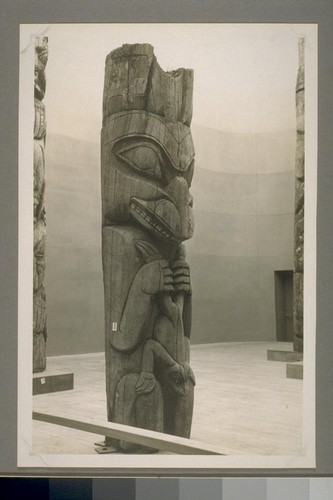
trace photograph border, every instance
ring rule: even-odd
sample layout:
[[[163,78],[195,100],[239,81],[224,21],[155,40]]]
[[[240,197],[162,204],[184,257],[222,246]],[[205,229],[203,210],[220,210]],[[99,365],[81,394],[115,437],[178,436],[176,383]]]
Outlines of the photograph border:
[[[331,129],[329,108],[332,101],[327,72],[323,67],[328,68],[330,59],[329,48],[331,44],[327,42],[330,34],[332,38],[330,18],[326,2],[318,2],[315,6],[309,2],[298,2],[296,16],[303,17],[296,22],[319,22],[319,61],[322,65],[319,69],[319,73],[327,79],[319,79],[319,149],[318,182],[319,191],[318,196],[318,220],[317,233],[321,235],[318,244],[318,281],[317,313],[319,317],[317,322],[317,387],[326,389],[317,391],[316,402],[320,409],[317,413],[317,430],[329,428],[330,421],[329,417],[332,413],[333,399],[330,395],[331,388],[324,383],[332,369],[331,363],[332,339],[325,333],[330,331],[329,315],[332,286],[327,271],[330,267],[331,253],[328,249],[332,242],[332,235],[327,229],[328,220],[332,211],[331,190],[332,174],[325,160],[331,148]],[[3,375],[2,380],[11,381],[5,385],[5,397],[7,404],[4,409],[2,434],[5,453],[1,455],[0,470],[20,473],[15,465],[16,450],[14,445],[16,441],[14,429],[16,423],[12,416],[16,414],[15,396],[17,379],[16,370],[16,345],[15,332],[17,328],[16,321],[16,309],[17,305],[15,276],[17,276],[16,266],[17,250],[17,204],[17,173],[13,167],[17,162],[17,101],[12,107],[5,103],[9,118],[5,133],[2,139],[6,142],[6,153],[4,164],[10,168],[3,169],[4,179],[1,186],[10,186],[4,192],[2,201],[5,207],[11,206],[12,210],[9,219],[5,211],[1,210],[2,217],[1,222],[6,243],[4,250],[4,260],[6,268],[1,294],[1,300],[5,313],[2,317],[4,328],[6,332],[1,367]],[[36,14],[36,4],[28,19],[27,13],[22,7],[23,2],[13,2],[14,6],[21,8],[21,14],[10,9],[11,31],[10,43],[8,43],[8,30],[4,32],[7,36],[7,42],[2,46],[17,49],[17,21],[19,17],[22,22],[45,22],[45,17],[50,17],[50,2],[45,1],[41,10],[44,17],[43,21]],[[321,474],[331,470],[329,465],[333,463],[331,442],[327,430],[323,433],[317,433],[317,466],[316,473]],[[18,52],[7,50],[6,54],[12,57],[4,63],[2,67],[12,67],[15,60],[14,71],[6,77],[7,89],[17,91],[18,62],[17,62]],[[248,9],[240,2],[234,2],[231,13],[219,22],[244,22],[242,8],[248,22],[253,21],[253,12],[249,16]],[[284,22],[295,22],[295,6],[289,4],[288,8],[280,9],[277,18],[285,17]],[[254,22],[260,22],[258,17],[266,18],[266,22],[276,22],[276,19],[271,19],[264,7],[261,13]],[[213,17],[215,22],[222,13],[216,14],[217,2],[214,2],[214,9],[210,8],[208,18]],[[303,470],[274,471],[274,474],[305,474]],[[211,22],[211,19],[202,19],[202,12],[196,3],[196,12],[200,14],[201,21]],[[62,9],[61,13],[52,11],[59,21],[63,16],[66,9]],[[220,475],[221,471],[203,471],[205,475]],[[300,4],[307,4],[306,14],[299,12]],[[176,7],[173,13],[177,15],[178,20],[189,21],[194,19],[181,19]],[[325,54],[321,41],[323,37],[328,46]],[[98,23],[95,12],[91,12],[89,18]],[[224,471],[222,475],[241,473],[238,471]],[[141,5],[137,20],[141,19],[144,12]],[[119,11],[121,19],[125,23],[123,7]],[[162,475],[175,475],[175,471],[164,471]],[[120,22],[112,17],[109,22]],[[73,11],[68,17],[73,21]],[[243,473],[248,474],[250,470],[246,469]],[[271,9],[276,14],[277,7]],[[235,7],[239,10],[235,16]],[[84,475],[90,472],[84,469]],[[74,21],[87,22],[82,19]],[[22,20],[22,12],[26,14]],[[132,19],[136,17],[133,11]],[[318,345],[318,335],[321,344]],[[169,8],[173,7],[170,1]],[[132,470],[129,475],[136,472]],[[121,471],[116,471],[117,476]],[[162,471],[157,471],[160,476]],[[87,17],[87,11],[83,14]],[[55,473],[60,474],[59,469]],[[260,470],[260,474],[266,471]]]
[[[100,468],[109,467],[108,463],[119,462],[112,466],[117,470],[129,462],[128,468],[143,467],[154,470],[165,466],[176,471],[181,463],[185,463],[187,467],[207,469],[215,468],[226,469],[238,467],[247,468],[266,468],[268,463],[272,468],[298,467],[315,468],[315,421],[313,400],[315,396],[314,384],[315,380],[314,374],[315,320],[316,313],[313,299],[315,284],[316,250],[308,241],[309,235],[315,239],[316,221],[316,193],[317,171],[316,165],[317,145],[316,119],[317,115],[317,25],[294,25],[278,24],[288,34],[288,28],[305,37],[305,65],[306,69],[305,116],[306,130],[305,153],[305,164],[312,166],[306,170],[305,195],[305,231],[308,236],[305,240],[305,321],[305,334],[307,339],[304,350],[303,413],[303,429],[304,455],[255,455],[249,453],[219,457],[176,457],[171,460],[169,456],[141,455],[129,454],[115,458],[106,456],[71,454],[31,454],[32,438],[31,431],[27,432],[27,412],[31,406],[32,400],[25,395],[32,393],[31,387],[32,381],[27,377],[28,365],[26,357],[32,358],[31,336],[25,335],[27,323],[32,325],[32,265],[33,259],[31,242],[33,241],[32,228],[32,172],[27,166],[33,164],[33,143],[30,132],[34,109],[33,104],[33,88],[26,83],[33,80],[34,42],[35,35],[39,37],[52,32],[52,25],[21,25],[22,44],[21,49],[20,83],[19,206],[20,204],[19,219],[21,226],[19,237],[19,340],[18,420],[19,424],[18,463],[19,467],[40,466],[50,466],[59,467],[61,463],[69,467],[94,467],[96,463]],[[231,37],[244,27],[250,26],[254,33],[265,33],[266,24],[242,24],[233,24],[236,29],[230,32]],[[91,24],[90,26],[98,34],[101,24]],[[127,31],[128,25],[120,24],[120,31]],[[147,27],[147,36],[149,39],[149,28],[156,26],[150,23]],[[80,25],[84,33],[85,25],[76,24],[81,34]],[[223,34],[223,26],[229,26],[219,23]],[[295,68],[295,87],[296,83],[297,68]],[[273,30],[277,24],[272,23]],[[112,24],[107,25],[112,30]],[[297,54],[297,42],[295,48]]]

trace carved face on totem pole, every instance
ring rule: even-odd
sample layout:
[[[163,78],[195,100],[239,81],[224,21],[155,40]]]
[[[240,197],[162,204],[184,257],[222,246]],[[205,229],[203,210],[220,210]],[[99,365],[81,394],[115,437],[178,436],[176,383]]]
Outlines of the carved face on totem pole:
[[[192,199],[189,190],[193,174],[194,162],[194,149],[189,125],[192,109],[187,103],[191,100],[193,76],[192,71],[182,69],[170,74],[163,72],[157,63],[150,45],[123,46],[107,60],[106,71],[110,74],[104,89],[104,123],[101,142],[108,145],[102,151],[102,155],[107,155],[108,170],[103,172],[103,211],[104,225],[137,222],[155,237],[165,242],[179,243],[193,236]]]

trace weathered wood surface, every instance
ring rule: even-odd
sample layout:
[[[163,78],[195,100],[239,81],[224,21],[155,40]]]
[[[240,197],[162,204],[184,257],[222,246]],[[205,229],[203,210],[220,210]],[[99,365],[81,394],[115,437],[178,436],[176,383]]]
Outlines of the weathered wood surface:
[[[295,199],[294,244],[294,276],[293,295],[294,299],[293,310],[294,342],[294,350],[298,352],[303,352],[303,283],[304,261],[304,184],[305,180],[304,169],[304,138],[305,134],[304,123],[304,110],[305,102],[304,95],[305,91],[304,72],[304,38],[299,38],[299,66],[296,87],[296,124],[297,128],[296,145],[295,178]]]
[[[179,454],[200,455],[224,455],[217,447],[207,445],[184,438],[169,435],[125,425],[112,423],[106,423],[102,425],[98,425],[94,422],[84,422],[59,416],[37,412],[33,412],[33,420],[40,421],[75,429],[95,434],[103,435],[113,439],[142,446],[148,446],[152,449]]]
[[[105,302],[105,341],[108,420],[186,437],[190,435],[193,406],[194,375],[189,365],[189,342],[191,326],[191,295],[190,274],[182,242],[193,236],[192,200],[189,190],[193,174],[194,150],[191,134],[193,72],[182,68],[171,72],[164,72],[157,63],[152,47],[147,44],[123,45],[107,55],[103,101],[103,125],[101,137],[102,216],[102,246]],[[108,443],[126,451],[141,452],[150,451],[125,442]]]
[[[44,285],[45,263],[46,229],[45,208],[45,202],[44,198],[45,190],[45,154],[44,154],[46,130],[45,107],[42,101],[44,97],[46,84],[45,71],[48,55],[48,39],[45,37],[36,37],[35,42],[35,57],[34,102],[35,111],[34,130],[34,265],[33,288],[33,372],[35,373],[44,371],[46,367],[46,349],[47,327],[46,302],[46,295]]]

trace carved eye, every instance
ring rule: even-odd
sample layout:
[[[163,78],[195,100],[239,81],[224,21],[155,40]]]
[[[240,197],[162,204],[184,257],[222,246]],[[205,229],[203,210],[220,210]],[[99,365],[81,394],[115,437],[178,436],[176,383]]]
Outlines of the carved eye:
[[[150,144],[142,144],[134,146],[125,148],[118,150],[116,154],[125,161],[132,167],[154,177],[162,178],[162,160],[160,152],[155,147]]]
[[[176,385],[181,385],[183,382],[182,378],[177,374],[173,374],[172,377],[173,380]]]

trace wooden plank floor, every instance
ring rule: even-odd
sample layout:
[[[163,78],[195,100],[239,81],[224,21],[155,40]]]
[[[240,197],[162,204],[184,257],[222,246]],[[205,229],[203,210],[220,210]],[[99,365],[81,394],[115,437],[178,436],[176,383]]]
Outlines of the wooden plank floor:
[[[193,346],[191,350],[191,365],[196,376],[195,403],[191,436],[193,440],[218,447],[226,454],[242,454],[279,455],[302,454],[302,380],[286,379],[286,362],[267,361],[267,349],[292,350],[291,344],[281,343],[224,343]],[[74,390],[50,394],[33,396],[33,410],[81,420],[87,419],[102,425],[106,420],[106,408],[104,360],[104,353],[95,353],[82,355],[54,357],[48,358],[48,370],[61,370],[65,372],[74,372]],[[95,453],[94,443],[101,440],[100,436],[41,422],[33,421],[33,454],[66,454]]]

